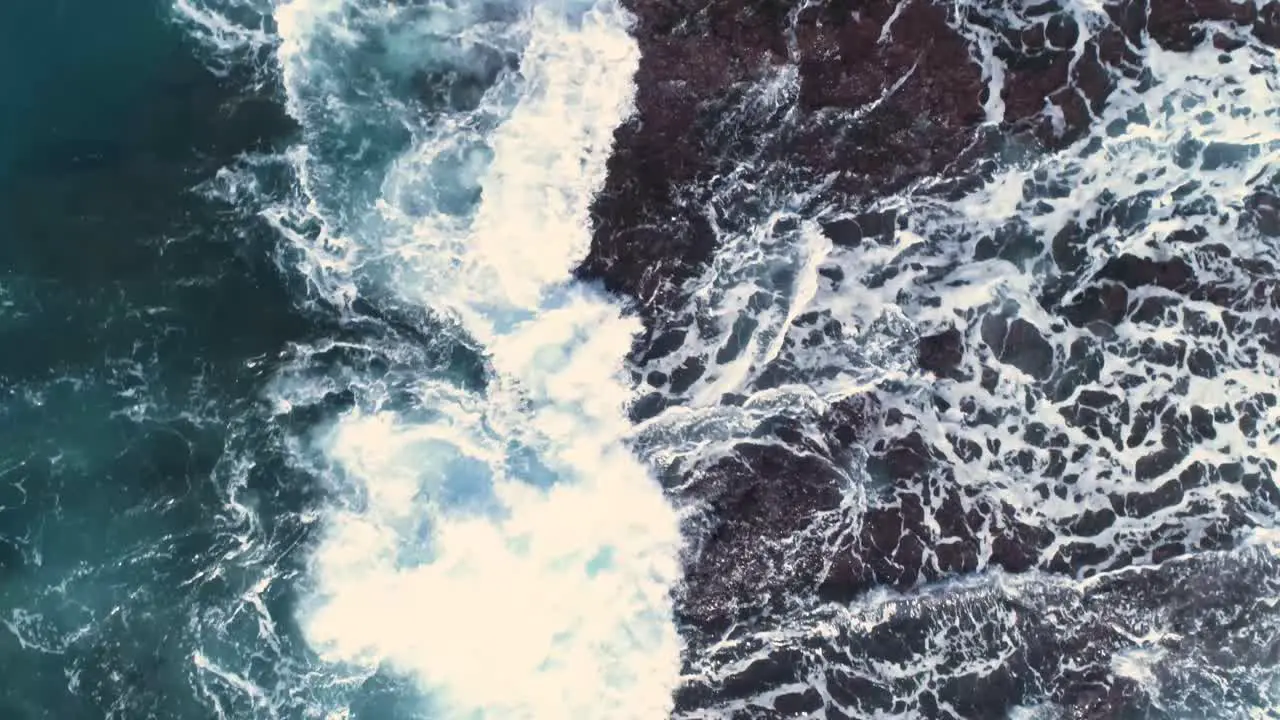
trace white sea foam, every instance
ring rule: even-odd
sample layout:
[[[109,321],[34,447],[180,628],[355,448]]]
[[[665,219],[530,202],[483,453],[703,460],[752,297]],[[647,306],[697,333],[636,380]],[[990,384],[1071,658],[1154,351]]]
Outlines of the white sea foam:
[[[630,112],[637,53],[624,13],[611,3],[405,5],[353,0],[289,0],[274,8],[277,54],[289,110],[302,124],[304,143],[290,152],[303,191],[299,202],[267,208],[262,216],[291,241],[313,288],[341,308],[364,295],[428,307],[452,326],[423,330],[446,335],[461,331],[482,345],[491,374],[483,394],[401,369],[395,382],[346,370],[320,383],[301,369],[325,348],[297,348],[298,369],[275,384],[275,406],[281,414],[335,390],[354,390],[358,403],[312,439],[310,452],[336,498],[323,523],[300,619],[308,640],[327,661],[361,667],[386,667],[419,680],[435,712],[450,717],[553,718],[649,718],[667,715],[680,661],[668,592],[678,579],[680,540],[675,515],[646,469],[623,445],[630,396],[621,361],[639,327],[613,300],[569,278],[591,239],[587,207],[603,179],[614,128]],[[455,78],[454,95],[438,105],[414,96],[416,73]],[[219,186],[224,195],[252,186],[230,171]],[[215,44],[232,35],[215,22],[203,22]],[[179,10],[198,21],[214,15],[179,2]]]

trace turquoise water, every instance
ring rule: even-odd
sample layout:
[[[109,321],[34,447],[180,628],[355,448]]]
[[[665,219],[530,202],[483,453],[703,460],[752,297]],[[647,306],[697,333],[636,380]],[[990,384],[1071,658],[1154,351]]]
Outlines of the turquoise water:
[[[239,482],[259,506],[295,509],[306,502],[289,489],[289,472],[273,463],[274,430],[256,419],[257,390],[269,370],[260,361],[316,329],[291,303],[287,279],[270,260],[272,237],[190,191],[237,153],[278,142],[293,130],[275,105],[243,94],[204,69],[161,5],[148,1],[21,0],[0,4],[0,290],[0,676],[0,718],[209,718],[222,689],[200,687],[190,668],[196,651],[260,681],[306,655],[290,650],[289,628],[280,628],[278,648],[262,648],[256,621],[230,613],[270,566],[278,573],[288,564],[264,555],[262,539],[301,533],[284,519],[253,527],[227,511],[230,488]],[[255,716],[242,698],[221,699],[228,716]],[[288,605],[286,582],[261,594],[266,604]]]
[[[74,0],[17,0],[0,7],[0,92],[5,101],[0,118],[0,168],[13,177],[16,166],[36,166],[55,157],[65,162],[97,155],[104,159],[130,139],[131,124],[138,123],[157,89],[188,54],[181,37],[162,21],[162,8],[151,0],[126,0],[114,3],[92,3]]]

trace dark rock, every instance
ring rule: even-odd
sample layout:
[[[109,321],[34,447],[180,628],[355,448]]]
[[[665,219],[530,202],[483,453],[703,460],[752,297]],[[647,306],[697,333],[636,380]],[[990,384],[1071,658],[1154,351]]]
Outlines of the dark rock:
[[[941,383],[917,405],[901,402],[890,386],[834,403],[820,418],[767,420],[727,457],[671,482],[679,501],[701,509],[677,609],[693,653],[713,646],[731,627],[737,639],[829,600],[846,603],[879,586],[901,589],[990,568],[1080,575],[1154,561],[1160,565],[1097,578],[1080,597],[1057,596],[1032,611],[1011,602],[968,607],[945,630],[929,623],[948,609],[897,613],[860,637],[841,625],[839,650],[819,646],[831,638],[779,639],[786,647],[716,683],[700,676],[677,693],[678,708],[691,710],[776,689],[768,701],[721,712],[726,717],[886,715],[1002,717],[1023,700],[1056,702],[1072,717],[1140,717],[1156,712],[1141,687],[1112,673],[1110,657],[1143,633],[1115,627],[1115,607],[1185,608],[1210,593],[1215,575],[1190,554],[1204,548],[1230,549],[1252,512],[1273,511],[1280,493],[1262,460],[1243,458],[1232,472],[1197,463],[1180,469],[1193,447],[1232,426],[1251,439],[1266,431],[1266,398],[1189,410],[1163,399],[1140,405],[1128,391],[1144,382],[1142,366],[1102,379],[1102,357],[1120,346],[1163,371],[1215,376],[1232,362],[1215,338],[1240,339],[1239,352],[1259,363],[1280,349],[1280,324],[1258,316],[1280,305],[1280,285],[1270,259],[1239,257],[1205,230],[1239,209],[1240,233],[1280,235],[1280,200],[1263,188],[1230,209],[1190,182],[1172,197],[1188,229],[1169,234],[1162,259],[1119,254],[1095,272],[1086,250],[1099,232],[1127,233],[1149,220],[1164,200],[1150,192],[1104,198],[1098,210],[1045,241],[1013,222],[977,245],[979,254],[1056,276],[1038,300],[1051,326],[1038,327],[1011,306],[965,315],[954,327],[919,338],[916,361],[921,371],[952,379],[970,362],[982,381],[971,398],[950,397]],[[634,15],[642,54],[634,118],[619,129],[606,183],[594,205],[592,250],[578,272],[633,301],[648,328],[632,357],[638,378],[679,396],[691,390],[713,358],[689,358],[669,372],[653,374],[645,364],[672,355],[698,327],[683,311],[685,281],[701,273],[719,247],[710,216],[724,232],[740,232],[771,211],[771,192],[828,182],[804,209],[848,259],[892,239],[906,218],[878,210],[877,200],[926,177],[937,181],[920,194],[956,198],[982,182],[997,151],[1011,156],[1052,151],[1084,135],[1123,78],[1144,83],[1144,50],[1153,43],[1178,51],[1211,42],[1224,52],[1237,51],[1244,37],[1280,45],[1280,5],[1213,0],[1114,0],[1086,31],[1059,2],[950,4],[932,0],[827,1],[807,5],[739,0],[623,0]],[[983,675],[958,673],[924,687],[910,678],[876,681],[848,670],[859,657],[900,663],[925,651],[939,632],[977,638],[1000,666]],[[1005,116],[983,128],[983,85],[974,50],[956,27],[981,26],[1007,70],[1003,85]],[[1035,506],[1011,508],[979,480],[983,470],[1035,497],[1079,503],[1075,517],[1046,519]],[[857,281],[880,287],[920,269],[906,256],[868,279],[832,263],[819,268],[824,291]],[[786,351],[797,354],[844,336],[830,318],[814,312],[800,317]],[[1076,432],[1026,426],[1023,443],[1000,442],[998,435],[1018,435],[1018,416],[986,393],[1022,408],[1053,407]],[[1180,164],[1231,163],[1237,149],[1196,141],[1179,149]],[[969,428],[1000,428],[986,437],[963,430],[936,436],[925,424],[943,412],[962,413]],[[1136,520],[1171,507],[1193,518],[1212,518],[1194,535],[1173,521],[1154,528]],[[849,462],[867,463],[866,507],[846,507]],[[1071,189],[1037,177],[1024,190],[1033,213]],[[1124,324],[1185,328],[1186,339],[1128,341]],[[1221,480],[1231,472],[1243,499],[1215,504],[1192,490]],[[1030,375],[1022,396],[1007,399],[999,363]],[[1020,643],[1015,651],[995,643],[991,620],[1005,616]],[[632,416],[649,417],[670,401],[656,392],[636,403]],[[1146,487],[1091,496],[1126,471]],[[1088,330],[1067,346],[1047,334],[1069,324]],[[839,711],[821,695],[794,686],[820,678]],[[757,390],[787,379],[772,367],[763,371]],[[1215,304],[1222,312],[1188,313],[1187,299]],[[1230,578],[1223,597],[1246,597],[1241,584]],[[1233,283],[1214,268],[1229,268],[1250,281]],[[740,350],[726,343],[714,358],[725,362]],[[760,102],[765,83],[773,83],[775,103]],[[1130,471],[1120,449],[1142,455]],[[1169,622],[1195,625],[1191,611]]]
[[[857,247],[863,241],[863,232],[857,221],[853,219],[842,219],[823,223],[822,228],[823,232],[835,245],[845,247]]]
[[[1054,535],[1051,531],[1014,521],[1006,531],[997,534],[992,544],[991,562],[1009,572],[1022,572],[1036,566],[1040,557],[1040,552],[1051,543]]]
[[[629,417],[634,422],[640,422],[656,416],[662,412],[668,405],[668,400],[664,394],[657,392],[651,392],[633,402],[629,410]]]
[[[793,717],[803,716],[821,709],[823,705],[822,696],[813,688],[809,688],[802,692],[781,695],[774,699],[774,709]]]
[[[1207,21],[1229,21],[1242,26],[1252,26],[1256,11],[1252,3],[1237,3],[1230,0],[1163,0],[1151,3],[1148,19],[1148,29],[1154,39],[1168,50],[1187,51],[1195,48],[1205,40],[1205,32],[1198,24]]]
[[[670,391],[674,394],[680,394],[685,392],[705,373],[705,364],[701,358],[692,355],[670,373]]]
[[[1011,322],[999,315],[989,315],[982,321],[981,332],[983,340],[992,350],[999,361],[1013,366],[1039,380],[1047,380],[1053,372],[1054,356],[1053,347],[1032,324],[1020,318],[1015,318]]]
[[[687,330],[683,328],[676,328],[665,332],[646,342],[648,348],[647,353],[639,360],[642,364],[665,357],[679,349],[685,341],[687,334]]]
[[[918,362],[921,369],[942,376],[948,376],[958,368],[963,359],[964,350],[962,333],[954,327],[943,332],[921,338],[917,344]]]
[[[1280,3],[1275,0],[1271,0],[1259,9],[1253,28],[1254,35],[1264,43],[1273,47],[1280,47]]]
[[[890,439],[885,445],[868,463],[868,468],[874,475],[895,480],[905,480],[916,477],[926,472],[932,461],[932,457],[921,435],[914,432],[903,437]]]
[[[877,420],[880,410],[878,397],[868,393],[846,398],[834,403],[821,419],[819,424],[826,436],[828,445],[834,452],[846,449],[855,443],[866,439],[870,428]]]
[[[1192,269],[1182,258],[1176,258],[1166,261],[1157,261],[1125,254],[1110,260],[1099,273],[1100,278],[1118,281],[1131,289],[1143,286],[1152,285],[1174,291],[1186,288],[1190,283],[1193,273]]]
[[[857,247],[865,240],[871,240],[882,243],[892,241],[897,225],[897,213],[892,210],[882,212],[868,212],[852,217],[843,217],[822,223],[822,232],[836,245],[846,247]]]
[[[708,5],[678,0],[629,0],[642,57],[637,76],[636,116],[617,131],[606,183],[593,205],[594,235],[590,253],[578,271],[582,277],[603,279],[606,288],[635,298],[649,323],[679,302],[681,284],[701,270],[718,243],[705,214],[707,184],[718,173],[767,168],[786,157],[789,175],[833,176],[832,195],[863,201],[948,169],[970,145],[982,117],[980,72],[963,37],[949,24],[947,4],[912,0],[871,0],[855,9],[840,2],[793,11],[792,4],[725,0]],[[799,87],[788,115],[772,115],[747,107],[759,84],[790,64],[798,69]],[[846,221],[827,226],[839,242],[854,242],[881,231],[864,223],[884,221],[867,215],[858,220],[858,232]],[[752,141],[720,129],[723,122],[753,125]]]
[[[1068,525],[1068,529],[1072,534],[1083,537],[1089,537],[1097,535],[1114,524],[1116,517],[1115,512],[1107,507],[1100,510],[1089,510],[1084,512]]]
[[[816,586],[821,565],[818,546],[791,548],[800,531],[808,525],[816,513],[836,508],[842,499],[840,475],[834,467],[811,456],[798,455],[776,445],[742,444],[727,458],[697,474],[689,494],[710,509],[707,519],[713,528],[699,554],[698,563],[687,571],[686,588],[680,607],[683,616],[698,623],[719,624],[777,602],[799,587]]]
[[[1124,286],[1116,283],[1106,283],[1101,285],[1088,287],[1069,305],[1063,309],[1063,316],[1075,325],[1083,327],[1093,322],[1100,321],[1113,326],[1118,325],[1124,319],[1128,305],[1128,293]]]

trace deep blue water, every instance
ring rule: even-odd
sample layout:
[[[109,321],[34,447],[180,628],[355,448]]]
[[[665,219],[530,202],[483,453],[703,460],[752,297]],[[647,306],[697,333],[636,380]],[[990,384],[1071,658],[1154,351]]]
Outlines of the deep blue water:
[[[244,95],[203,68],[182,33],[153,0],[13,0],[0,7],[0,429],[0,718],[209,718],[220,688],[203,689],[191,670],[195,651],[254,681],[267,681],[294,657],[290,628],[279,628],[282,647],[254,652],[258,629],[254,620],[224,615],[268,567],[288,568],[289,558],[254,556],[257,541],[301,540],[300,528],[272,520],[255,528],[225,511],[230,483],[275,519],[306,504],[304,483],[293,484],[273,449],[276,432],[257,419],[258,393],[275,357],[287,343],[316,332],[317,319],[305,317],[291,301],[290,279],[271,261],[272,236],[190,191],[239,152],[270,147],[288,137],[293,128],[274,102]],[[278,582],[262,595],[265,603],[283,608],[290,602],[288,582]],[[259,711],[230,696],[220,701],[228,716],[254,717]]]
[[[17,0],[0,7],[0,90],[5,102],[0,121],[0,167],[14,177],[21,167],[57,159],[67,162],[102,160],[129,137],[129,125],[140,120],[139,110],[161,86],[174,61],[182,63],[183,43],[161,20],[157,4],[149,0],[127,0],[111,4],[56,0],[43,2]]]

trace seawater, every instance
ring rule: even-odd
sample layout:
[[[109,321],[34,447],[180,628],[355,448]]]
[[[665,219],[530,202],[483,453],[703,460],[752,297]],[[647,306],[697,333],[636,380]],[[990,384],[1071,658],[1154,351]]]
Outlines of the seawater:
[[[54,2],[0,8],[5,60],[0,172],[0,330],[6,337],[0,360],[0,668],[0,718],[178,718],[659,717],[669,712],[680,652],[669,603],[681,546],[675,513],[623,441],[629,392],[621,361],[639,324],[608,297],[569,278],[589,239],[588,204],[603,175],[614,128],[630,110],[636,51],[621,11],[607,3],[419,5],[337,0],[267,3],[178,1],[105,4]]]
[[[277,431],[256,418],[256,392],[267,376],[263,363],[287,341],[315,334],[320,325],[297,310],[291,288],[271,257],[270,233],[255,230],[191,191],[205,177],[240,153],[268,147],[293,131],[287,116],[205,69],[165,5],[142,0],[105,4],[67,1],[0,6],[0,94],[0,334],[0,646],[0,718],[209,717],[213,703],[192,660],[230,646],[240,668],[254,663],[259,683],[281,673],[244,601],[263,578],[288,564],[265,554],[275,535],[297,538],[276,518],[254,525],[228,509],[235,484],[260,494],[261,517],[279,518],[299,502],[275,447]],[[288,618],[288,591],[283,588],[256,597]],[[277,656],[305,661],[305,655],[277,649]]]

